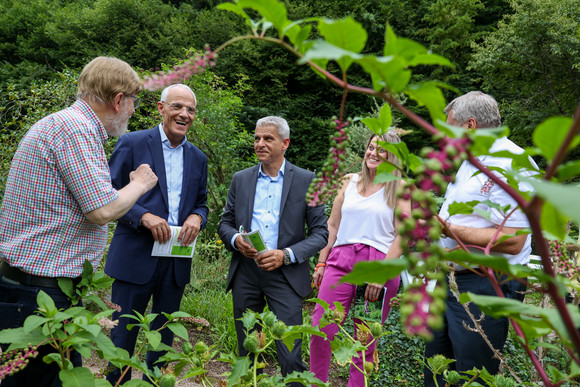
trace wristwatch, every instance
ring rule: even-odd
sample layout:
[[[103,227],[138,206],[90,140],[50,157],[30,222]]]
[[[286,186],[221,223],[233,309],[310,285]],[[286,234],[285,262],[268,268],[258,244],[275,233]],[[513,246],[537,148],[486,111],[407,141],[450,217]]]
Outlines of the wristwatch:
[[[290,255],[289,249],[285,248],[281,251],[283,251],[283,264],[286,265],[290,265],[292,262]]]

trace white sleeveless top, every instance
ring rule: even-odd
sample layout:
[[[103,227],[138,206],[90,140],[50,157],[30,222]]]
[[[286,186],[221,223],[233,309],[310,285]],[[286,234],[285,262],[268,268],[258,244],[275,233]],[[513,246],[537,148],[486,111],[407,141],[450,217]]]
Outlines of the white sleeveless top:
[[[334,246],[360,243],[371,246],[380,251],[386,254],[395,238],[394,215],[394,209],[388,206],[384,198],[384,187],[369,197],[364,197],[360,195],[357,189],[357,182],[360,176],[356,173],[350,181],[344,193],[345,196],[341,211],[341,219],[337,235],[337,239]]]

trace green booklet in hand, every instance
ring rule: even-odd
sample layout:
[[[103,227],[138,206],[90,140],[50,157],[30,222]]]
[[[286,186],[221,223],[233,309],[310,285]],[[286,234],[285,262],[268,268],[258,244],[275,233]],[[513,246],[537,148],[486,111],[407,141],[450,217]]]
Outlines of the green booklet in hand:
[[[262,253],[268,249],[259,229],[254,231],[246,232],[243,226],[241,226],[239,231],[241,235],[245,242],[249,243],[251,245],[257,250],[258,254]]]

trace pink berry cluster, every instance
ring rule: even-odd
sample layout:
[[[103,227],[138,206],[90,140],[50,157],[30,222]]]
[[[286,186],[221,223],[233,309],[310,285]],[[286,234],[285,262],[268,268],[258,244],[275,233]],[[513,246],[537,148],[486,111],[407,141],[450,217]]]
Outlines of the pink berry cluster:
[[[449,173],[455,168],[458,168],[467,156],[467,147],[471,140],[467,137],[457,139],[455,138],[444,137],[439,139],[438,144],[441,150],[436,150],[429,148],[425,148],[422,153],[426,159],[425,163],[415,171],[418,175],[416,185],[422,190],[427,191],[431,191],[436,194],[443,194],[448,183],[452,181],[452,177]]]
[[[437,138],[440,151],[429,148],[423,149],[422,154],[425,159],[424,164],[415,169],[416,177],[415,181],[408,178],[406,188],[399,194],[403,200],[412,200],[412,210],[410,215],[396,211],[400,224],[399,231],[401,235],[404,254],[411,263],[409,271],[412,275],[422,279],[411,284],[404,295],[401,304],[401,316],[408,333],[427,337],[431,335],[429,328],[436,328],[442,324],[441,314],[443,310],[446,293],[442,287],[437,286],[431,294],[427,291],[426,283],[430,280],[436,279],[439,284],[444,283],[446,267],[443,248],[433,242],[439,239],[443,230],[442,226],[436,215],[439,205],[435,195],[443,195],[448,184],[452,179],[454,169],[460,166],[463,161],[467,156],[467,150],[470,140],[466,138],[457,139],[445,137]]]
[[[185,323],[194,324],[205,327],[209,327],[210,323],[205,319],[196,317],[181,317],[175,320],[183,322]]]
[[[427,284],[421,281],[418,286],[409,287],[406,292],[405,297],[405,302],[401,307],[401,314],[406,332],[410,335],[416,335],[429,340],[432,336],[432,329],[436,329],[441,327],[442,321],[440,317],[444,310],[445,290],[438,285],[431,294],[427,289]]]
[[[331,201],[336,194],[341,185],[341,167],[346,155],[346,148],[348,141],[348,135],[345,129],[350,122],[334,119],[336,132],[331,138],[331,148],[329,156],[324,164],[321,172],[318,172],[317,176],[313,181],[307,195],[307,201],[310,206],[320,205]]]
[[[162,71],[144,78],[144,88],[150,90],[160,90],[171,84],[183,82],[184,80],[189,78],[193,75],[202,72],[206,67],[215,65],[216,54],[211,50],[209,46],[206,46],[203,53],[194,52],[193,55],[182,64],[174,67],[172,71],[165,72]]]
[[[17,372],[23,370],[28,364],[30,359],[34,358],[38,355],[38,351],[36,346],[30,346],[25,349],[20,349],[9,351],[5,353],[0,356],[0,380],[4,379],[7,376],[12,376]]]
[[[557,273],[570,278],[575,275],[580,274],[580,269],[574,259],[570,257],[570,255],[566,249],[565,244],[560,241],[555,241],[551,240],[553,241],[549,241],[549,245],[550,255],[554,264]]]

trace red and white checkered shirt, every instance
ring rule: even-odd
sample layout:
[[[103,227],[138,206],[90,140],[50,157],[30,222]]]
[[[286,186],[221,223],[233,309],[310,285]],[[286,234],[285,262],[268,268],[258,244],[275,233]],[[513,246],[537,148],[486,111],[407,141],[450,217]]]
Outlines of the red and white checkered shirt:
[[[21,142],[12,161],[0,214],[0,258],[28,273],[48,277],[75,277],[81,274],[85,259],[89,259],[94,266],[99,263],[107,242],[107,228],[89,222],[84,214],[110,203],[119,196],[111,184],[111,179],[103,144],[108,136],[101,122],[87,103],[79,100],[68,108],[48,116],[33,125]]]

